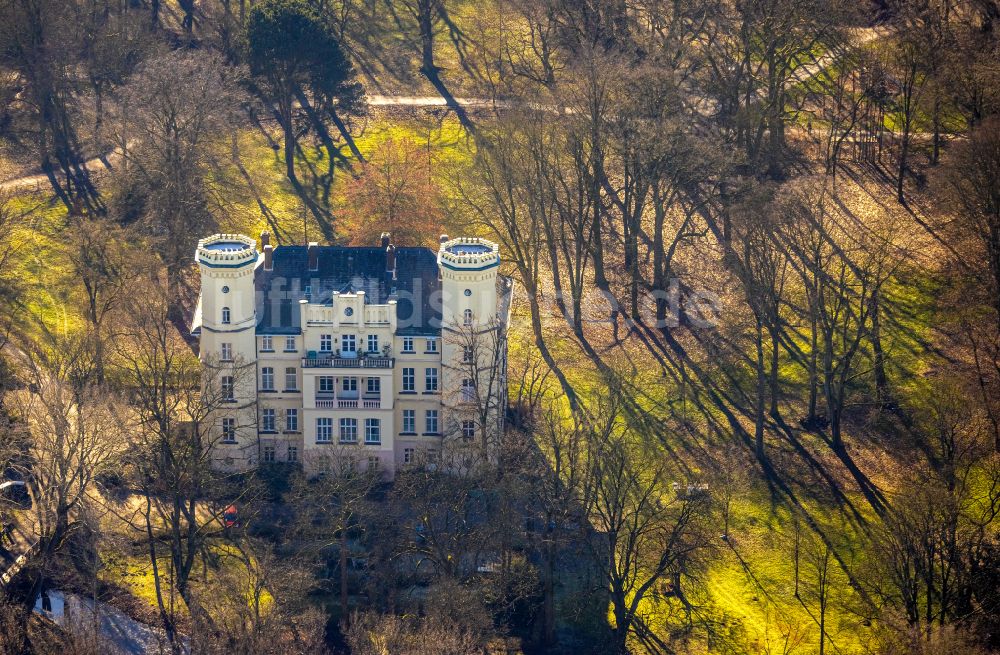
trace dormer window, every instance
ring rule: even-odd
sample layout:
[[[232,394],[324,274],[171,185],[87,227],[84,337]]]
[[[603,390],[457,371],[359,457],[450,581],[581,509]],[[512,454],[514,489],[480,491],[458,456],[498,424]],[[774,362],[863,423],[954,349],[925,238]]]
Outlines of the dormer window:
[[[223,307],[221,314],[221,324],[230,324],[231,320],[231,313],[229,307]]]

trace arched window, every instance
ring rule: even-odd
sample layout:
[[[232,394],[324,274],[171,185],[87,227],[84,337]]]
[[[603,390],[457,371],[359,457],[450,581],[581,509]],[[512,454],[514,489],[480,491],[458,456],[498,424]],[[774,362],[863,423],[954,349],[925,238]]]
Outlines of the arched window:
[[[473,313],[471,309],[465,309],[464,312],[464,326],[471,326],[473,323]]]
[[[221,320],[222,324],[230,324],[231,315],[229,307],[223,307],[221,314]]]

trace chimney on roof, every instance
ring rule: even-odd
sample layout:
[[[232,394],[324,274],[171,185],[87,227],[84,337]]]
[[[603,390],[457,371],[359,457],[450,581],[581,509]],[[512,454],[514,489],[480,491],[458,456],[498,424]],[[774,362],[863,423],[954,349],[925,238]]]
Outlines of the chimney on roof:
[[[389,232],[383,232],[380,237],[381,247],[386,249],[390,245],[391,241],[391,236]]]
[[[391,243],[387,245],[385,252],[386,256],[386,270],[387,274],[391,274],[391,279],[396,280],[396,247]]]
[[[264,249],[269,245],[270,241],[270,237],[269,232],[265,230],[261,232],[260,237],[261,244]]]
[[[270,244],[265,242],[263,247],[264,257],[264,271],[273,271],[273,248]],[[267,235],[266,231],[264,234]]]
[[[309,242],[307,246],[309,271],[318,271],[318,242]]]
[[[439,241],[442,245],[443,244],[449,240],[449,238],[447,234],[441,234]]]

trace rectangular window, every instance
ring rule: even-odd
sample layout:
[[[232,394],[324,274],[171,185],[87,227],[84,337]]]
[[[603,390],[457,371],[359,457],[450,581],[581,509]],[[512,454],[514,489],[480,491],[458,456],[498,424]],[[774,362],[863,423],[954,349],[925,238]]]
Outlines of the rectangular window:
[[[261,389],[265,391],[274,391],[274,371],[273,367],[263,367],[261,370]]]
[[[415,410],[411,409],[404,409],[402,412],[402,433],[416,433],[415,424]]]
[[[285,351],[291,351],[293,352],[297,350],[296,345],[296,338],[293,336],[285,336],[285,345],[284,347]]]
[[[273,351],[273,337],[270,335],[265,335],[261,337],[261,351]]]
[[[438,434],[438,410],[426,410],[425,417],[425,433],[432,434]]]
[[[286,410],[285,423],[286,427],[286,431],[293,432],[298,432],[298,408],[291,408]]]
[[[293,463],[298,461],[298,448],[295,446],[289,446],[287,449],[287,462]]]
[[[316,443],[329,443],[332,439],[332,428],[333,424],[331,418],[323,417],[317,419],[317,428]]]
[[[414,353],[414,339],[411,337],[404,337],[402,344],[402,353]]]
[[[332,352],[332,335],[326,334],[320,334],[320,352]]]
[[[340,443],[354,443],[357,441],[358,433],[358,426],[357,419],[353,418],[340,418]]]
[[[297,376],[295,367],[286,367],[285,372],[285,391],[293,391],[297,389]]]
[[[402,392],[415,392],[415,369],[411,367],[404,367],[402,370]]]
[[[475,437],[476,430],[476,426],[475,421],[469,420],[462,420],[462,434],[463,438],[467,439],[471,439]]]
[[[275,463],[275,446],[264,446],[263,448],[262,461],[265,463]]]
[[[221,343],[220,353],[220,357],[221,361],[233,361],[233,352],[231,343]]]
[[[473,360],[473,348],[470,346],[465,346],[463,350],[463,363],[471,363]]]
[[[411,447],[403,448],[403,464],[409,464],[413,463],[415,455],[415,449]]]
[[[222,424],[222,443],[236,443],[236,423],[235,418],[223,418],[221,422]]]
[[[475,388],[475,382],[471,379],[463,379],[461,385],[461,396],[462,402],[471,403],[475,401],[476,397]]]
[[[426,352],[431,353],[437,352],[437,341],[434,339],[426,339]]]
[[[350,335],[341,335],[341,350],[343,354],[355,353],[357,349],[356,335],[350,334]]]
[[[379,444],[381,440],[380,419],[375,419],[369,418],[365,420],[365,444]]]
[[[234,393],[234,381],[232,376],[221,376],[221,385],[222,397],[224,401],[231,402],[235,400]]]
[[[378,335],[368,335],[367,340],[367,349],[369,353],[377,353],[379,350],[379,342]]]
[[[344,377],[342,383],[342,390],[349,393],[357,391],[357,377]]]
[[[380,378],[374,377],[368,377],[367,380],[367,393],[371,395],[380,395]]]
[[[274,432],[276,423],[276,410],[272,408],[263,408],[261,411],[261,431],[266,432]]]
[[[321,393],[334,393],[334,376],[318,376],[318,391]]]
[[[437,368],[429,367],[425,369],[425,392],[436,392],[438,389],[438,372]]]
[[[379,457],[375,456],[368,457],[368,472],[373,473],[377,471],[379,466]]]

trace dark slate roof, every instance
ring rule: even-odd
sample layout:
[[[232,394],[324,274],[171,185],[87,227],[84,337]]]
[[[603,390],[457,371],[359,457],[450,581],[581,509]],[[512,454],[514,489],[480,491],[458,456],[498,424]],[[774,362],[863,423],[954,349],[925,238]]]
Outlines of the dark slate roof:
[[[298,303],[305,295],[306,286],[310,291],[310,303],[329,303],[334,290],[341,293],[365,291],[367,304],[385,304],[391,297],[397,300],[398,333],[404,335],[439,335],[441,318],[439,295],[440,284],[436,253],[426,248],[396,247],[396,280],[387,274],[385,249],[378,247],[356,247],[318,246],[318,271],[308,271],[308,254],[306,246],[278,246],[273,251],[273,270],[265,271],[261,262],[256,268],[255,281],[258,321],[257,332],[267,334],[296,334],[300,332]]]

